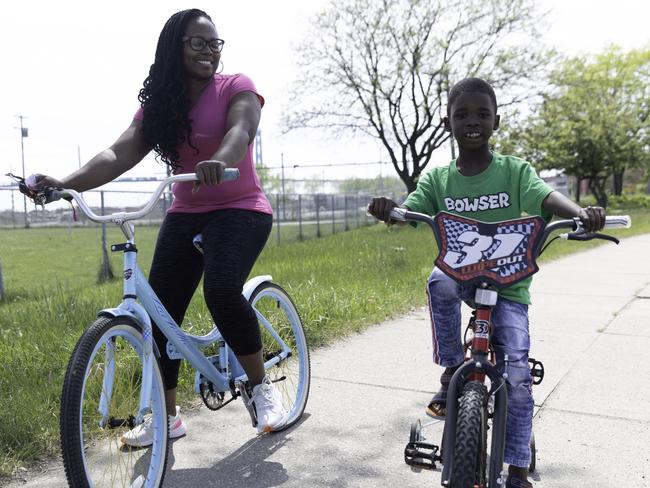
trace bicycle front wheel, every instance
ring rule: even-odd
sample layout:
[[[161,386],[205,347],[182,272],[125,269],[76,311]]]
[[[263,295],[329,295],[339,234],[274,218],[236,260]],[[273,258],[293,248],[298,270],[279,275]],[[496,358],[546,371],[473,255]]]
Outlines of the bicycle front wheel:
[[[486,403],[487,389],[482,382],[472,381],[465,384],[459,401],[456,434],[456,439],[454,451],[454,460],[451,484],[451,488],[472,488],[486,485],[487,449],[487,412]]]
[[[130,448],[121,442],[122,435],[133,427],[139,409],[140,391],[143,386],[143,339],[141,326],[129,317],[100,318],[84,333],[75,347],[67,368],[62,392],[60,426],[62,455],[67,479],[70,487],[113,487],[154,488],[162,485],[167,459],[168,427],[163,382],[158,361],[154,357],[151,392],[150,415],[145,417],[153,433],[153,444],[146,448]]]
[[[250,298],[250,302],[256,312],[261,328],[264,361],[267,375],[281,394],[284,408],[289,412],[289,417],[286,425],[280,430],[284,430],[297,422],[301,417],[305,409],[309,393],[310,381],[310,361],[307,343],[301,319],[292,301],[287,292],[277,285],[269,282],[264,282],[255,289]],[[271,365],[277,358],[282,357],[283,346],[289,347],[289,355],[275,364]]]

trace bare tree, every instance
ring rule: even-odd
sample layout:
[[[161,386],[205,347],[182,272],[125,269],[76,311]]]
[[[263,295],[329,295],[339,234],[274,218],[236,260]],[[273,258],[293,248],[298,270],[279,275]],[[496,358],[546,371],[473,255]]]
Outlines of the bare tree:
[[[449,137],[442,123],[448,89],[453,83],[467,76],[479,76],[491,82],[498,91],[501,106],[517,103],[527,92],[525,86],[548,62],[549,53],[541,50],[538,27],[541,16],[536,13],[534,0],[337,0],[313,20],[312,31],[297,49],[302,73],[291,90],[290,105],[284,122],[286,131],[301,128],[326,128],[351,134],[359,131],[379,139],[387,151],[394,167],[409,192],[415,189],[418,177],[430,161],[433,154]]]

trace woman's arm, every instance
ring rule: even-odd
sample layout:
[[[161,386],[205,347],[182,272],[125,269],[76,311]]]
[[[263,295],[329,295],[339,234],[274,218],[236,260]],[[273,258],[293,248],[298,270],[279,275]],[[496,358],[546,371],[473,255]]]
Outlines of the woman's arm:
[[[98,187],[113,180],[140,162],[150,150],[144,143],[140,132],[141,122],[135,119],[110,147],[99,153],[81,168],[60,180],[44,175],[36,175],[36,187],[43,187],[52,186],[73,189],[81,192]]]
[[[257,95],[250,91],[244,91],[234,96],[230,103],[227,115],[226,126],[226,133],[221,144],[210,160],[199,162],[195,170],[199,180],[198,184],[214,185],[221,181],[224,167],[235,167],[244,157],[249,146],[255,138],[261,114],[261,104]]]

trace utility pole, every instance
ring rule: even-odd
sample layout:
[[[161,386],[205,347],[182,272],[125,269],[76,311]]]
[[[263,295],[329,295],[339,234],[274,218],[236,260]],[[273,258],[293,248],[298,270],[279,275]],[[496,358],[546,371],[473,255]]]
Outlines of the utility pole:
[[[23,177],[26,177],[25,170],[24,145],[24,138],[28,136],[28,130],[23,124],[23,118],[27,118],[22,115],[17,115],[20,121],[21,143],[21,149],[22,169]],[[27,209],[27,200],[25,195],[23,195],[24,205],[24,227],[29,229],[29,225]]]

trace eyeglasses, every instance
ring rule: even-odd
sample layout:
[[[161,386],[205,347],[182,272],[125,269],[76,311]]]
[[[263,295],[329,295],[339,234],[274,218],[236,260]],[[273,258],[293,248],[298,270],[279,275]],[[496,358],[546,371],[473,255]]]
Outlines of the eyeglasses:
[[[213,53],[220,53],[222,50],[225,41],[221,39],[217,38],[209,40],[196,36],[186,36],[181,38],[183,42],[189,41],[189,45],[192,50],[199,52],[204,50],[207,45]]]

